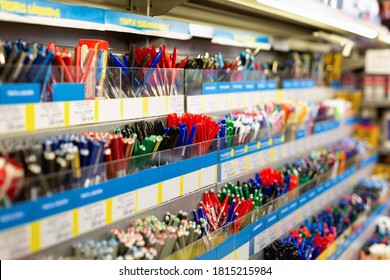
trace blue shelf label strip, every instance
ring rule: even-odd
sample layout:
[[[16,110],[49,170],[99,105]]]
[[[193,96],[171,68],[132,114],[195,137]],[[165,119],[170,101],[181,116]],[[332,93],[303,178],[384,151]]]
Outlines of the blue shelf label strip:
[[[25,0],[23,1],[12,1],[10,5],[0,5],[0,12],[4,12],[14,14],[21,16],[39,18],[43,18],[64,19],[94,23],[104,24],[104,16],[105,10],[101,9],[84,6],[79,6],[48,1]]]
[[[164,32],[169,33],[169,32],[188,35],[190,36],[189,25],[188,23],[181,22],[145,16],[134,14],[115,11],[105,11],[105,24],[113,26],[119,26],[127,28],[131,30],[145,32],[147,33],[151,31]]]
[[[39,83],[20,83],[18,84],[0,84],[0,104],[17,104],[36,103],[40,103],[40,93],[41,87]]]
[[[258,34],[248,32],[240,31],[236,31],[218,28],[214,28],[213,37],[214,38],[228,40],[243,43],[258,43],[269,44],[270,40],[269,36]]]
[[[282,84],[282,88],[285,89],[297,89],[312,88],[316,85],[315,84],[314,80],[306,79],[302,79],[300,80],[284,80]]]
[[[256,91],[273,90],[277,89],[277,85],[276,81],[271,80],[269,81],[256,81],[234,82],[204,82],[202,85],[202,94],[206,95],[213,94],[221,94],[251,92]]]
[[[279,211],[276,211],[266,216],[265,221],[266,219],[266,228],[268,228],[272,226],[278,222],[279,220]]]

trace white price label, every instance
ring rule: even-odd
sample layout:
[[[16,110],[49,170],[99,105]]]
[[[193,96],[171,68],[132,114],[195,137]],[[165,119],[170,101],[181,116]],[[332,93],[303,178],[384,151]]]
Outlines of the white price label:
[[[297,146],[297,152],[300,153],[304,152],[305,146],[305,138],[300,139],[296,140]]]
[[[221,180],[223,181],[228,179],[234,176],[235,175],[234,168],[234,160],[230,160],[230,161],[225,162],[221,164]]]
[[[257,104],[256,99],[256,93],[254,92],[249,92],[247,93],[246,94],[246,95],[244,107],[251,107]]]
[[[99,100],[98,107],[98,121],[101,122],[116,121],[121,120],[121,100],[119,99],[110,99],[108,100]]]
[[[145,98],[125,98],[127,99],[123,99],[123,118],[126,119],[133,119],[142,118],[143,116],[143,99]]]
[[[266,230],[267,234],[267,244],[271,244],[273,242],[278,238],[279,238],[279,223],[277,222]]]
[[[65,102],[53,102],[51,103],[41,103],[35,105],[35,129],[41,129],[55,127],[60,127],[65,125]]]
[[[202,168],[201,171],[201,180],[200,185],[201,187],[205,187],[216,183],[216,179],[217,179],[215,175],[217,167],[216,164],[215,166],[211,166],[206,168]]]
[[[278,145],[280,146],[276,146],[274,149],[275,156],[274,159],[275,161],[279,161],[283,159],[284,155],[283,157],[283,150],[282,152],[283,147],[282,146],[284,145]]]
[[[306,146],[304,150],[306,151],[312,149],[314,145],[314,138],[313,136],[315,135],[312,135],[306,138]]]
[[[232,106],[232,98],[230,94],[221,94],[217,97],[219,97],[219,109],[222,110],[227,110],[231,108]]]
[[[71,211],[50,217],[45,219],[41,221],[41,247],[46,248],[72,238],[73,226],[73,215]]]
[[[293,96],[294,100],[298,101],[302,99],[301,96],[300,91],[298,90],[294,90],[294,95]]]
[[[149,97],[148,100],[149,104],[148,105],[148,115],[149,117],[154,116],[158,116],[165,115],[166,113],[166,107],[167,97],[163,96],[161,97]]]
[[[135,195],[135,191],[120,195],[113,198],[112,199],[112,215],[113,221],[117,221],[131,216],[135,213],[136,204]]]
[[[279,220],[280,225],[279,230],[280,228],[280,235],[284,235],[286,233],[291,229],[290,225],[290,221],[289,221],[288,217],[285,217],[285,218],[280,221]]]
[[[239,93],[241,92],[232,94],[232,108],[243,108],[244,106],[244,100],[243,96],[244,97],[243,93]]]
[[[0,133],[6,133],[26,130],[26,107],[23,105],[3,105],[5,106],[0,106],[0,116],[1,114],[0,123]]]
[[[261,166],[260,156],[260,152],[255,152],[257,153],[254,153],[250,155],[249,156],[249,168],[250,170],[258,168]]]
[[[275,102],[276,100],[276,96],[275,91],[264,91],[262,94],[262,99],[264,103],[271,102]]]
[[[180,114],[184,112],[184,96],[182,95],[178,95],[176,96],[168,96],[168,114],[173,113],[175,113]]]
[[[267,235],[266,231],[263,231],[254,238],[254,252],[255,254],[259,252],[267,246]]]
[[[16,259],[28,255],[30,252],[30,226],[23,226],[8,230],[0,233],[0,260],[11,259]]]
[[[272,148],[267,148],[269,149],[265,149],[262,153],[261,160],[263,164],[264,165],[268,165],[270,163],[271,149]]]
[[[242,156],[242,157],[236,159],[236,174],[242,174],[246,172],[247,171],[246,166],[246,156]]]
[[[187,110],[189,113],[198,114],[203,113],[203,106],[202,104],[203,96],[199,95],[194,95],[196,96],[187,96]]]
[[[105,201],[101,201],[96,203],[92,204],[79,208],[78,213],[79,211],[78,218],[79,218],[78,222],[79,234],[81,234],[87,232],[105,225],[106,219],[106,205]]]
[[[203,97],[204,109],[204,113],[214,112],[218,111],[218,99],[216,95],[210,94],[212,95],[204,95]]]
[[[94,107],[95,101],[93,100],[86,100],[84,101],[79,101],[69,102],[69,124],[72,125],[76,125],[88,123],[91,123],[95,121],[95,105]]]
[[[181,194],[181,176],[177,177],[175,177],[164,181],[161,183],[162,193],[162,200],[158,202],[160,203],[165,202],[171,200],[180,196]]]
[[[300,222],[300,209],[298,209],[298,210],[292,213],[287,217],[289,224],[289,228],[292,229],[296,227]]]

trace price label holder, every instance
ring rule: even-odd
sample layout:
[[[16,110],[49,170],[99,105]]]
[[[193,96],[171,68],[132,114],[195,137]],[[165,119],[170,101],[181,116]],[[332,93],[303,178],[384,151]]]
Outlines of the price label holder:
[[[67,102],[66,106],[68,110],[67,116],[69,116],[68,123],[70,125],[78,125],[90,123],[94,123],[95,121],[95,101],[93,100],[86,100],[84,101],[77,101]]]
[[[2,116],[0,119],[0,133],[8,133],[13,132],[24,131],[28,129],[33,131],[34,127],[34,105],[33,104],[29,105],[8,105],[0,106],[0,115]],[[27,125],[30,124],[30,126]]]
[[[188,96],[186,97],[187,103],[187,112],[195,114],[199,114],[203,113],[203,96],[201,95],[196,95],[192,96]]]

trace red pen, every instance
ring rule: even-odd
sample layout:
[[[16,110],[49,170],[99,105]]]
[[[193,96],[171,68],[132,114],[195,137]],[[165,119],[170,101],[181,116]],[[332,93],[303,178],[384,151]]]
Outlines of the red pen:
[[[107,147],[106,147],[104,151],[104,161],[107,162],[107,175],[108,179],[112,179],[115,178],[115,167],[113,163],[112,162],[113,160],[111,148]]]
[[[215,209],[217,213],[219,213],[221,208],[221,203],[218,198],[213,189],[211,189],[210,192],[210,197]]]
[[[84,73],[83,72],[82,76],[80,80],[80,83],[84,83],[87,78],[88,75],[92,65],[93,60],[95,56],[96,51],[95,49],[91,49],[90,48],[89,53],[86,63]]]
[[[75,82],[78,83],[79,83],[80,77],[81,58],[81,50],[80,46],[76,46],[75,48],[74,55],[74,65],[76,69],[75,70]]]
[[[177,68],[184,68],[187,63],[189,59],[187,56],[186,58],[185,58],[178,64]]]
[[[61,70],[63,71],[65,79],[65,81],[72,83],[73,81],[72,75],[71,74],[68,68],[68,67],[64,61],[62,57],[62,54],[58,47],[57,46],[54,58],[58,65],[61,66]],[[63,80],[62,82],[64,82]]]

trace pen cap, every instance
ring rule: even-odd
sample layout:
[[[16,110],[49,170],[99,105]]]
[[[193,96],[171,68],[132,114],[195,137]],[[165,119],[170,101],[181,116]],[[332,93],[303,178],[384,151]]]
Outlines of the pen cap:
[[[86,45],[87,45],[88,48],[100,50],[105,50],[107,51],[109,46],[108,42],[103,40],[85,39],[80,39],[79,42],[79,46]]]

